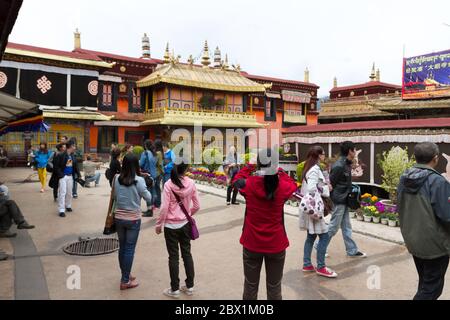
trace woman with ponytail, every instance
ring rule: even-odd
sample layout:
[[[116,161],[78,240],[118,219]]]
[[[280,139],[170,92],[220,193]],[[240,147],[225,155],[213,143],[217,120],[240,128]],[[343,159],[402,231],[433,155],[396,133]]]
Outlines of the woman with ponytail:
[[[175,165],[171,172],[171,179],[164,184],[164,193],[159,218],[156,225],[156,232],[159,236],[164,230],[166,245],[169,256],[169,269],[171,281],[171,287],[165,290],[163,294],[169,297],[177,299],[180,297],[180,291],[191,297],[194,293],[194,279],[195,275],[193,258],[191,252],[191,227],[187,218],[177,199],[179,198],[186,211],[192,216],[200,210],[198,193],[194,182],[185,175],[189,167],[185,162],[180,164]],[[185,282],[186,285],[180,288],[179,271],[179,253],[180,249],[184,264],[187,278]]]
[[[267,292],[268,300],[282,300],[281,288],[286,252],[289,243],[284,224],[284,206],[286,201],[290,199],[297,188],[297,183],[282,170],[278,168],[278,155],[273,151],[269,149],[259,152],[257,167],[249,165],[240,171],[233,180],[234,185],[246,200],[246,213],[242,236],[240,241],[243,246],[243,258],[245,278],[243,300],[257,300],[261,269],[263,261],[265,262]]]

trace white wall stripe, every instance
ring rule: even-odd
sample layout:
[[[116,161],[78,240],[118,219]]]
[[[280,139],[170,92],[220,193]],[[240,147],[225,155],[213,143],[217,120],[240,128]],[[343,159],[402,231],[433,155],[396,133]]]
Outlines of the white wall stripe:
[[[49,72],[67,74],[83,76],[87,76],[98,77],[99,73],[98,71],[79,69],[74,69],[57,67],[38,64],[25,63],[19,62],[9,61],[3,60],[0,64],[1,67],[15,68],[25,70],[31,70]]]

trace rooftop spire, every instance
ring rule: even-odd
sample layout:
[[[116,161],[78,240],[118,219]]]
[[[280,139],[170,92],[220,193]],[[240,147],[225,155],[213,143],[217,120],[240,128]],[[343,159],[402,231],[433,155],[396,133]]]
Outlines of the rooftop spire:
[[[376,81],[376,74],[375,67],[375,63],[373,63],[373,66],[372,71],[370,76],[370,80],[372,81]]]
[[[166,64],[170,62],[170,58],[169,43],[167,43],[165,53],[163,59],[164,64]]]
[[[151,58],[150,45],[150,40],[146,33],[144,33],[144,35],[142,39],[142,58],[146,59],[150,59]]]
[[[221,59],[221,52],[218,46],[217,45],[214,55],[214,68],[220,68],[221,64],[222,64]]]
[[[309,83],[310,79],[309,81],[310,73],[308,68],[306,68],[304,75],[304,82]]]
[[[337,88],[338,86],[337,77],[334,77],[333,84],[333,88]]]
[[[78,29],[77,27],[76,30],[74,33],[74,47],[75,51],[77,49],[81,49],[81,34]]]
[[[381,76],[380,69],[377,69],[376,76],[376,81],[381,82]]]
[[[204,49],[201,63],[204,67],[205,68],[206,68],[211,64],[210,59],[209,53],[209,49],[207,41],[205,41]]]

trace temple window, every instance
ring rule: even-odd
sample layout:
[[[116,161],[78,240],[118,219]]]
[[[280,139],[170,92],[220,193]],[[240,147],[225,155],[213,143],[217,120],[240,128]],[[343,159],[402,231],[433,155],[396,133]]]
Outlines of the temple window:
[[[112,84],[103,84],[103,92],[102,105],[107,107],[112,106],[113,102],[113,95],[112,88]]]
[[[141,89],[139,88],[135,88],[131,91],[133,91],[132,104],[133,108],[140,108],[141,106]]]

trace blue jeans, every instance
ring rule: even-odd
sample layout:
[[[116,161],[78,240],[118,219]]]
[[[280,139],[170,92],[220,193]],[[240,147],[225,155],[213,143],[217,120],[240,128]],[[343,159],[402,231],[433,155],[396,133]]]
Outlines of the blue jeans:
[[[329,235],[330,241],[336,234],[341,227],[347,255],[352,256],[356,255],[359,251],[357,246],[352,237],[352,227],[349,214],[349,208],[345,205],[335,205],[329,227]]]
[[[77,192],[78,184],[76,181],[77,177],[74,173],[73,178],[73,188],[72,193],[73,197],[77,197],[78,196]]]
[[[160,208],[161,206],[161,185],[162,177],[160,174],[154,181],[154,186],[152,189],[152,194],[153,204],[156,208]]]
[[[163,179],[163,187],[165,183],[170,180],[171,176],[171,174],[169,173],[165,173]]]
[[[85,177],[85,181],[87,184],[95,181],[95,184],[96,186],[99,185],[100,180],[101,176],[101,174],[97,172],[94,176],[90,177]]]
[[[134,258],[135,250],[139,235],[140,232],[141,220],[133,221],[129,221],[116,219],[115,222],[119,240],[119,263],[122,275],[121,280],[122,283],[128,283],[130,276]]]
[[[304,249],[304,267],[308,267],[312,266],[311,256],[315,240],[319,236],[319,241],[317,247],[317,269],[321,269],[326,267],[325,258],[326,253],[329,242],[329,237],[328,233],[321,234],[319,235],[315,234],[311,234],[310,235],[308,231]]]

